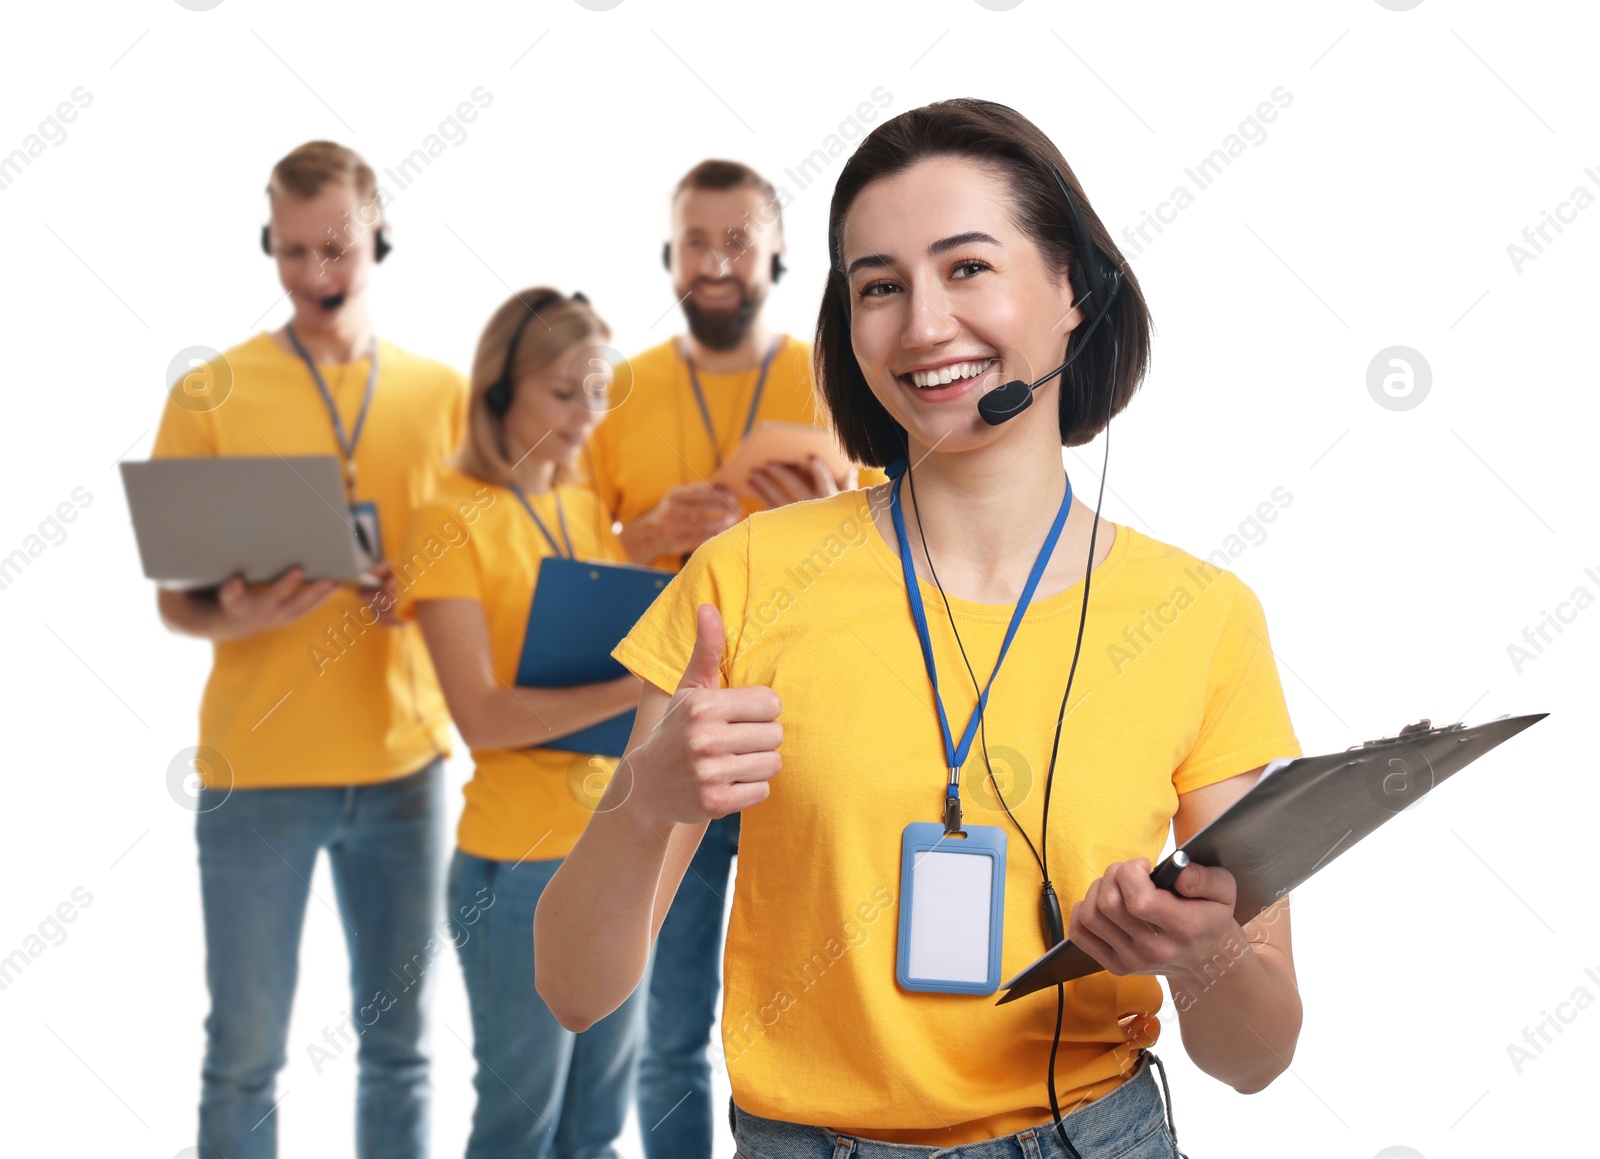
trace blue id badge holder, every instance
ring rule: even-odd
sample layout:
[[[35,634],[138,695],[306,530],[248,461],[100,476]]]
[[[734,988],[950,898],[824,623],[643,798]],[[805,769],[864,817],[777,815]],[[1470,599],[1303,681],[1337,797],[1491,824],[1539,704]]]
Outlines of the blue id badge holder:
[[[364,553],[366,562],[374,564],[384,559],[377,506],[373,501],[351,502],[350,507],[351,522],[358,548]]]
[[[900,877],[900,905],[896,977],[901,988],[912,991],[984,995],[995,993],[1000,981],[1007,840],[1005,830],[997,826],[967,826],[964,837],[947,834],[944,824],[911,822],[903,832]]]

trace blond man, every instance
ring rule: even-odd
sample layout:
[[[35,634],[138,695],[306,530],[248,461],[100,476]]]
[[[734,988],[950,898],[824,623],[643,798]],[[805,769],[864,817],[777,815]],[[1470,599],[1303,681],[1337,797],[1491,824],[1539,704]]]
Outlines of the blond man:
[[[235,578],[207,592],[160,591],[159,612],[169,630],[212,641],[213,664],[200,709],[197,827],[210,999],[199,1124],[200,1152],[238,1159],[269,1159],[276,1154],[277,1074],[284,1064],[302,927],[319,850],[328,854],[336,907],[349,949],[352,995],[348,1011],[327,1011],[324,1039],[297,1046],[319,1068],[352,1049],[358,1064],[357,1151],[363,1157],[407,1158],[425,1155],[428,1130],[428,1057],[423,1044],[423,1013],[441,940],[442,757],[450,753],[446,707],[418,630],[394,616],[391,553],[405,542],[411,513],[429,494],[440,465],[462,436],[466,389],[459,373],[375,337],[368,311],[367,285],[388,248],[374,172],[355,152],[330,142],[314,140],[279,160],[269,180],[270,220],[260,237],[294,311],[288,324],[226,350],[205,372],[229,388],[197,396],[174,386],[155,442],[155,457],[333,455],[341,461],[352,534],[371,551],[384,587],[363,589],[305,577],[297,566],[269,585]]]

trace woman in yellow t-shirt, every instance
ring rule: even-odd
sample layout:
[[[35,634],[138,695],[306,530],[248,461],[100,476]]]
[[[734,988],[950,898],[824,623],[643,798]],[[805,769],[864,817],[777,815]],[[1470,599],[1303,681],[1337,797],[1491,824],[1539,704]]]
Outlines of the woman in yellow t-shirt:
[[[626,558],[592,491],[570,484],[578,455],[608,401],[609,369],[593,366],[586,354],[610,335],[583,296],[536,288],[517,294],[496,310],[479,342],[474,363],[467,435],[456,466],[411,520],[408,551],[395,561],[401,614],[419,621],[451,713],[474,758],[449,876],[450,934],[460,953],[472,1013],[477,1098],[467,1156],[608,1154],[625,1121],[630,1081],[642,1032],[642,1005],[630,1001],[580,1035],[562,1028],[534,990],[532,918],[540,893],[587,824],[616,760],[541,746],[636,707],[641,686],[633,676],[559,690],[515,686],[537,576],[549,556],[622,562]]]
[[[1287,1066],[1302,1022],[1283,901],[1243,929],[1233,921],[1234,879],[1221,868],[1191,867],[1168,893],[1148,877],[1170,830],[1181,844],[1246,790],[1272,758],[1299,755],[1258,599],[1238,577],[1125,526],[1104,522],[1074,495],[1060,448],[1088,443],[1131,400],[1149,361],[1150,320],[1137,284],[1053,143],[1019,113],[988,101],[950,100],[909,111],[876,128],[840,172],[829,217],[831,271],[816,330],[818,388],[851,458],[889,469],[889,484],[756,514],[704,544],[613,653],[647,683],[627,754],[597,815],[546,891],[535,922],[540,992],[565,1026],[585,1027],[627,998],[708,819],[743,809],[741,855],[726,949],[722,1029],[739,1151],[769,1159],[1013,1156],[1148,1159],[1177,1153],[1152,1070],[1163,975],[1171,985],[1187,1050],[1197,1066],[1243,1093],[1262,1089]],[[993,990],[1067,935],[1105,969],[999,1006]]]

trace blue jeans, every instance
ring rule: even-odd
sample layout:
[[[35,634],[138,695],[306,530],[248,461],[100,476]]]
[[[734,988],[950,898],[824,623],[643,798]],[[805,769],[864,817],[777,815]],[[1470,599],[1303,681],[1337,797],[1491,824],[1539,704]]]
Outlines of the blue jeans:
[[[452,933],[459,950],[471,1011],[477,1068],[474,1080],[477,1098],[466,1156],[475,1159],[617,1159],[613,1143],[622,1130],[633,1091],[634,1071],[641,1039],[645,985],[641,985],[617,1010],[579,1035],[562,1027],[535,990],[533,919],[538,900],[561,863],[560,859],[518,862],[487,860],[457,849],[448,874]]]
[[[362,1159],[410,1159],[427,1154],[430,1064],[423,1039],[423,1014],[434,973],[426,971],[446,940],[440,914],[441,822],[444,807],[442,761],[437,757],[420,771],[397,779],[355,786],[201,791],[196,823],[210,999],[199,1120],[200,1153],[239,1159],[272,1159],[276,1154],[275,1080],[284,1064],[303,922],[318,850],[326,849],[350,960],[351,1014],[328,1018],[323,1037],[294,1048],[309,1055],[317,1071],[355,1046],[358,1069],[356,1145]]]
[[[707,1055],[719,987],[723,947],[723,920],[732,861],[738,846],[739,814],[710,821],[657,938],[651,967],[646,1044],[639,1071],[638,1112],[646,1159],[710,1159],[712,1152],[711,1068]]]
[[[735,1107],[730,1100],[730,1120],[741,1159],[928,1159],[936,1153],[943,1159],[1071,1159],[1063,1147],[1053,1121],[996,1139],[944,1147],[897,1144],[839,1134],[822,1126],[799,1125],[760,1118]],[[1062,1122],[1071,1143],[1082,1159],[1179,1159],[1169,1112],[1163,1119],[1163,1102],[1152,1073],[1151,1060],[1161,1071],[1163,1089],[1166,1085],[1164,1069],[1152,1051],[1144,1050],[1131,1077],[1108,1094],[1066,1114]]]

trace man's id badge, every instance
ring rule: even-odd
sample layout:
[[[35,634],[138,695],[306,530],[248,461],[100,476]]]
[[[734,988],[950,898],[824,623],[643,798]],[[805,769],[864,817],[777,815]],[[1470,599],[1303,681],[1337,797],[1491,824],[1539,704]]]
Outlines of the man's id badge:
[[[997,991],[1000,981],[1007,841],[1005,831],[997,826],[968,826],[964,837],[948,835],[939,823],[911,823],[903,831],[896,979],[905,990],[983,995]]]
[[[372,500],[350,503],[351,524],[358,548],[364,553],[365,562],[374,564],[384,559],[377,506]]]

